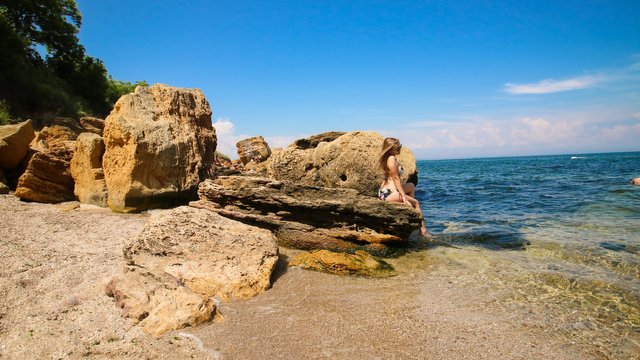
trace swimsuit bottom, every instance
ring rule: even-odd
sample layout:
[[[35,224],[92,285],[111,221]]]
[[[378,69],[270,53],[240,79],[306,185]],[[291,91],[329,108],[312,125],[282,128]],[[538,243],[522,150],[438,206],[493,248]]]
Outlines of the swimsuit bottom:
[[[378,192],[378,195],[379,199],[384,200],[385,200],[396,190],[394,190],[387,188],[380,188]]]

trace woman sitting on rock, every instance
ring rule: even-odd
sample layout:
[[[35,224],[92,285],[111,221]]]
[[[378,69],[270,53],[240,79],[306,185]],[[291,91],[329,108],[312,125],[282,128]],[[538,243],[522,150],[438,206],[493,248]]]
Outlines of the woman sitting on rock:
[[[403,175],[404,170],[397,160],[396,156],[400,154],[402,146],[399,140],[395,138],[386,138],[383,142],[381,155],[379,159],[379,166],[383,173],[383,181],[377,195],[381,200],[397,202],[401,202],[412,207],[422,216],[422,214],[419,203],[415,198],[415,185],[411,183],[402,184],[399,177]],[[421,232],[421,236],[429,236],[423,219],[422,223]]]

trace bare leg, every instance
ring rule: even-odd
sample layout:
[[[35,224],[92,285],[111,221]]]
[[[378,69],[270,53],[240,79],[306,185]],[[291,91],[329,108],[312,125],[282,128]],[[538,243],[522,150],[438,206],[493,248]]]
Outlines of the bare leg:
[[[406,183],[402,185],[404,190],[405,194],[413,198],[415,198],[415,190],[416,188],[414,184],[412,183]]]
[[[427,237],[429,236],[426,227],[423,215],[421,211],[419,203],[416,199],[412,197],[407,194],[406,199],[411,205],[423,218],[421,225],[421,235]],[[395,190],[387,199],[387,201],[402,202],[402,199],[399,193]]]

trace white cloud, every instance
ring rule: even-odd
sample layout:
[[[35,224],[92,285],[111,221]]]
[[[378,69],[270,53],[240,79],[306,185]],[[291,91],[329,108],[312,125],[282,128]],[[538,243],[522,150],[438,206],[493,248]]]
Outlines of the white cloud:
[[[217,142],[217,151],[222,153],[228,156],[233,159],[237,159],[237,150],[235,144],[243,138],[242,136],[235,135],[235,126],[229,119],[223,118],[217,118],[212,124],[216,130]]]
[[[606,80],[605,76],[599,75],[594,75],[592,76],[585,76],[562,80],[545,79],[537,83],[523,84],[516,84],[508,83],[504,85],[504,91],[513,94],[544,94],[583,89],[590,88]]]

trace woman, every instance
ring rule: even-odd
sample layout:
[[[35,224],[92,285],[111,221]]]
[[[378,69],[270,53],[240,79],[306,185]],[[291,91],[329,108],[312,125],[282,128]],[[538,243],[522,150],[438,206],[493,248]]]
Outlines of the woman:
[[[383,181],[379,190],[378,196],[381,200],[397,202],[401,202],[412,207],[422,216],[421,210],[418,202],[415,198],[415,185],[411,183],[402,184],[399,177],[403,175],[404,170],[397,160],[396,156],[400,154],[402,146],[399,140],[395,138],[386,138],[383,142],[381,155],[379,159],[379,166],[383,173]],[[426,229],[425,223],[423,219],[421,229],[421,235],[425,237],[429,235]]]

